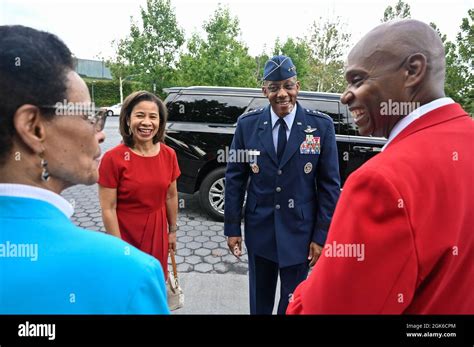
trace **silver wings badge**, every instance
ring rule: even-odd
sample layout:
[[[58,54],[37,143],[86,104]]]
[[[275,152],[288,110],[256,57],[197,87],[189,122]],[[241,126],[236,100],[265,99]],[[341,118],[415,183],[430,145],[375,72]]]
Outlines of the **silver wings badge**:
[[[304,130],[304,132],[309,134],[317,130],[317,128],[310,128],[312,127],[308,125],[307,127],[308,128]]]

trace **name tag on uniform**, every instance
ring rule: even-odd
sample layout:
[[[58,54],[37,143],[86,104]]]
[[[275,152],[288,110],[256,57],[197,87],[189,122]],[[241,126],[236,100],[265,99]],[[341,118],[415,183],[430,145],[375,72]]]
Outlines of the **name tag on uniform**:
[[[256,150],[249,150],[248,153],[248,155],[253,156],[258,156],[260,155],[260,151]]]
[[[316,137],[310,134],[307,134],[306,137],[305,141],[302,142],[300,146],[300,154],[320,154],[320,148],[321,150],[320,141],[320,137]]]

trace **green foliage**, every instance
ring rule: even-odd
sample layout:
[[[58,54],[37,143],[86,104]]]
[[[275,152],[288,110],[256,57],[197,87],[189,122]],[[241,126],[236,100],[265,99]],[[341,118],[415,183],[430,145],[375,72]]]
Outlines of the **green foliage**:
[[[309,83],[311,68],[311,49],[309,45],[305,40],[300,38],[296,39],[288,38],[286,42],[282,45],[277,38],[273,53],[275,55],[285,55],[290,57],[297,68],[297,75],[298,79],[301,83],[301,88],[306,90],[310,87]]]
[[[411,18],[410,4],[404,2],[401,0],[399,0],[395,6],[396,7],[389,6],[385,9],[383,18],[380,22],[388,22],[388,21],[396,19]]]
[[[129,36],[116,42],[117,52],[116,58],[108,62],[115,79],[124,78],[124,96],[136,90],[143,89],[152,91],[155,82],[158,95],[164,87],[202,85],[256,87],[260,85],[260,80],[265,62],[269,59],[264,47],[261,53],[255,57],[249,56],[247,46],[239,40],[240,30],[238,18],[231,15],[228,8],[219,5],[209,20],[202,25],[206,35],[202,38],[195,32],[187,42],[185,52],[180,52],[185,40],[182,29],[178,27],[175,14],[169,0],[147,0],[146,8],[141,8],[141,24],[132,21]],[[302,89],[329,92],[342,92],[346,84],[343,73],[344,61],[350,36],[340,18],[331,19],[320,19],[311,26],[309,36],[304,38],[288,38],[283,44],[278,38],[274,45],[273,54],[284,54],[291,57],[297,68],[298,77],[302,84]],[[432,24],[442,38],[446,53],[446,94],[462,104],[469,113],[474,114],[473,68],[474,44],[474,9],[469,9],[467,18],[463,18],[456,40],[451,42]],[[119,81],[112,82],[98,81],[94,84],[94,96],[98,106],[108,106],[119,102]],[[410,5],[400,0],[393,6],[389,6],[385,9],[382,23],[397,18],[411,18]],[[92,82],[88,81],[89,88],[92,93]]]
[[[445,47],[446,69],[445,94],[462,105],[465,110],[473,116],[474,114],[474,76],[473,69],[474,23],[474,9],[468,10],[468,17],[462,19],[462,23],[455,42],[448,41],[446,35],[443,35],[434,23],[429,24],[438,32]]]
[[[456,39],[457,44],[456,49],[457,57],[456,61],[459,71],[458,75],[464,82],[464,86],[457,91],[457,96],[453,92],[454,97],[453,98],[458,100],[469,113],[474,116],[474,56],[474,9],[470,9],[468,12],[468,16],[462,19],[462,23],[460,27],[460,32],[458,32]]]
[[[109,66],[115,78],[123,77],[133,75],[134,79],[142,82],[148,85],[156,83],[158,93],[164,88],[174,84],[175,74],[175,67],[178,56],[177,52],[184,43],[184,37],[183,30],[178,27],[176,16],[169,0],[147,0],[146,8],[141,8],[141,25],[132,21],[129,36],[116,43],[117,47],[117,56],[115,60],[109,62]]]
[[[251,87],[257,86],[256,64],[254,59],[248,53],[248,48],[236,38],[240,35],[239,21],[236,17],[232,17],[228,9],[224,7],[219,6],[208,22],[204,23],[203,28],[206,33],[206,38],[201,38],[197,33],[193,34],[187,45],[187,52],[181,55],[180,60],[178,65],[179,71],[177,78],[178,84],[183,86],[198,85],[232,86]]]
[[[120,102],[119,81],[101,80],[96,80],[85,78],[85,81],[89,90],[89,92],[97,108],[98,107],[102,107],[111,106]],[[151,91],[151,89],[142,83],[138,82],[123,82],[123,92],[125,97],[135,91],[142,90],[147,90]]]
[[[336,61],[332,61],[326,64],[318,62],[312,66],[310,86],[310,90],[325,92],[341,93],[345,90],[346,86],[346,82],[344,78],[344,63],[341,59]]]
[[[345,31],[345,26],[340,17],[336,17],[334,20],[320,18],[319,21],[313,23],[308,44],[312,53],[311,69],[309,75],[308,84],[312,90],[327,92],[342,92],[346,85],[343,72],[344,66],[344,57],[348,44],[351,35]]]
[[[265,64],[271,57],[267,55],[264,51],[254,58],[256,67],[255,74],[257,81],[258,86],[260,86],[262,81],[261,80],[263,76],[263,71]]]

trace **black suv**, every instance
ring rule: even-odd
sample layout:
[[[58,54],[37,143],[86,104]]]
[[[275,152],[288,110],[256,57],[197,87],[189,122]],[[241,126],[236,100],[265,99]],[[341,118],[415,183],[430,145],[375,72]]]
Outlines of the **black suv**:
[[[224,198],[225,162],[219,161],[219,154],[231,145],[238,117],[244,113],[268,105],[268,99],[264,97],[260,89],[254,88],[210,87],[175,87],[164,89],[168,95],[165,101],[169,112],[165,142],[176,151],[181,172],[177,187],[180,192],[192,194],[199,190],[201,206],[213,218],[222,221],[224,216]],[[339,157],[341,184],[345,181],[348,175],[380,151],[386,140],[381,138],[359,136],[352,118],[346,106],[340,103],[338,94],[300,91],[297,99],[304,108],[320,111],[332,117],[335,128]]]

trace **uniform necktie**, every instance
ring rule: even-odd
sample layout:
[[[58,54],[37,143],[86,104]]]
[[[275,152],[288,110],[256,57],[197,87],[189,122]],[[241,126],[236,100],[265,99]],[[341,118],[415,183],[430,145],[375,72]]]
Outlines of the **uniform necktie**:
[[[286,128],[286,124],[283,118],[279,118],[277,122],[279,123],[278,137],[277,150],[277,154],[278,162],[280,162],[284,152],[287,143]]]

